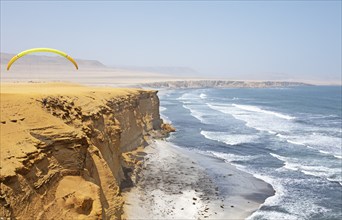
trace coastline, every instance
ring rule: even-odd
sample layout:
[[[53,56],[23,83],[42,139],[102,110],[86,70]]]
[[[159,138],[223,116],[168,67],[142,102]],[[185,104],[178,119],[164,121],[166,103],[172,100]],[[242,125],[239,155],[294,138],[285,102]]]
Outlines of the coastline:
[[[153,142],[142,151],[146,154],[143,158],[141,170],[136,179],[135,186],[122,193],[125,201],[123,219],[197,219],[201,218],[212,219],[245,219],[258,209],[263,202],[269,197],[274,195],[274,190],[270,185],[261,180],[256,178],[250,174],[246,173],[223,161],[183,149],[176,146],[169,142],[160,140],[153,140]],[[205,166],[202,165],[205,160]]]
[[[122,89],[91,87],[72,84],[52,83],[44,83],[34,84],[2,84],[1,97],[1,142],[2,152],[1,159],[2,201],[1,211],[8,217],[34,217],[38,212],[38,218],[81,218],[86,217],[124,219],[196,219],[200,218],[215,219],[242,219],[251,215],[274,191],[268,184],[226,163],[222,160],[199,154],[173,145],[169,142],[156,140],[172,130],[172,126],[165,125],[160,118],[159,101],[156,91],[133,89]],[[134,166],[141,170],[129,177],[128,174]],[[18,184],[25,186],[22,190],[15,188]],[[58,217],[55,213],[62,213]]]

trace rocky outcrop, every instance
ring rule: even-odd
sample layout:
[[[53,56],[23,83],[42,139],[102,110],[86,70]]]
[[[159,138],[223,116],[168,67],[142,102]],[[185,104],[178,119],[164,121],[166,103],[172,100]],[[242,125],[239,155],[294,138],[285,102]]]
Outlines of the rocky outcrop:
[[[184,81],[171,81],[161,82],[149,83],[141,84],[142,87],[161,88],[172,88],[170,89],[177,88],[259,88],[280,87],[303,86],[308,86],[309,84],[302,83],[298,82],[291,82],[269,81],[254,81],[256,82],[248,81],[235,81],[215,80],[188,80]]]
[[[1,123],[2,136],[1,148],[7,151],[1,156],[1,169],[0,216],[21,219],[73,219],[77,218],[98,219],[119,219],[122,213],[123,202],[120,185],[125,179],[123,154],[145,145],[149,135],[161,129],[162,121],[159,116],[159,101],[155,91],[133,90],[114,95],[109,91],[96,90],[89,92],[85,92],[75,95],[70,94],[62,95],[40,95],[23,97],[20,104],[15,104],[11,97],[3,96]],[[13,110],[20,112],[20,116],[13,114]],[[18,118],[24,118],[23,122]]]
[[[163,131],[165,131],[167,133],[175,132],[177,130],[170,124],[163,123],[161,127]]]

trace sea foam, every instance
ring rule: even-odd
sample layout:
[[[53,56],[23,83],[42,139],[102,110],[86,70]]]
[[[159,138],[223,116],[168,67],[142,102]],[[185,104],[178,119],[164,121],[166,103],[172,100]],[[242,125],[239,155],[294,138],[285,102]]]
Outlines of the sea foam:
[[[166,107],[160,106],[159,111],[162,112],[168,109]]]
[[[203,93],[201,93],[200,96],[201,99],[206,99],[207,97],[207,95]]]
[[[264,110],[256,106],[246,105],[244,105],[232,104],[232,106],[245,110],[249,111],[262,113],[272,115],[281,118],[289,120],[295,119],[296,118],[285,114],[284,114],[277,112],[266,110]]]
[[[199,132],[206,138],[212,140],[218,141],[229,145],[236,145],[244,143],[251,143],[257,141],[258,137],[257,135],[237,134],[229,134],[225,132],[220,132],[204,131]]]
[[[246,110],[243,108],[239,108],[231,104],[224,104],[224,105],[216,103],[206,103],[208,107],[216,111],[233,116],[234,118],[245,122],[248,127],[261,131],[265,131],[269,133],[274,134],[286,131],[291,130],[293,125],[293,121],[291,120],[284,119],[280,117],[276,117],[275,115],[271,114],[266,114],[263,112],[255,112]]]
[[[184,108],[190,111],[190,114],[201,122],[204,123],[205,123],[205,121],[203,117],[205,114],[201,112],[194,109],[187,105],[182,105],[183,107]]]
[[[256,159],[260,156],[252,156],[248,155],[244,156],[245,155],[239,155],[227,153],[218,152],[214,151],[207,151],[203,154],[210,155],[212,155],[216,157],[217,158],[225,160],[228,163],[233,163],[235,167],[238,164],[234,164],[234,162],[243,161],[247,161]]]
[[[321,177],[325,178],[329,181],[333,179],[335,181],[341,182],[342,180],[341,172],[340,168],[332,167],[328,167],[320,165],[305,164],[308,162],[292,158],[282,156],[272,153],[270,153],[270,155],[284,162],[284,164],[283,168],[294,171],[298,171],[304,173],[304,174],[313,176],[317,177]]]

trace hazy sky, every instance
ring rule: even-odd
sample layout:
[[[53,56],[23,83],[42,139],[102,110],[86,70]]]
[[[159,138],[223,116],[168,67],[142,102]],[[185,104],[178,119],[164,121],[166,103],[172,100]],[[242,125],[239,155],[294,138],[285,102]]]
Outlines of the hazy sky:
[[[190,67],[201,73],[227,76],[237,74],[255,76],[275,75],[296,78],[339,80],[341,76],[341,1],[279,1],[275,2],[263,1],[223,1],[151,2],[77,1],[72,2],[62,1],[37,2],[31,1],[1,1],[1,52],[16,53],[32,47],[50,47],[62,50],[76,58],[95,59],[107,65],[160,66],[183,66]]]

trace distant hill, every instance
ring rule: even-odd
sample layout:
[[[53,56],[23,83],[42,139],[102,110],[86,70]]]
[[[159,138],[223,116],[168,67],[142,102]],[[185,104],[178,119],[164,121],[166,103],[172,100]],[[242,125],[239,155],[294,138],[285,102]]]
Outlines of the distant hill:
[[[113,66],[113,68],[116,68],[128,70],[143,72],[151,72],[164,74],[168,74],[176,76],[194,76],[198,75],[198,72],[192,68],[179,66],[131,66],[120,65],[116,66]]]
[[[79,70],[76,70],[72,63],[63,57],[59,56],[33,55],[28,55],[19,59],[14,63],[9,71],[6,70],[8,61],[16,54],[2,53],[0,55],[1,72],[0,77],[1,82],[26,82],[31,81],[35,82],[46,81],[61,81],[95,85],[128,86],[133,86],[140,85],[144,87],[161,88],[197,88],[214,87],[219,88],[238,87],[242,88],[251,87],[283,87],[309,85],[304,83],[293,82],[292,80],[274,81],[270,79],[264,81],[256,80],[252,81],[244,80],[237,80],[233,78],[221,78],[210,76],[203,76],[192,69],[187,67],[147,67],[125,66],[107,66],[96,60],[87,60],[75,58],[79,66]]]
[[[281,87],[305,86],[311,85],[309,84],[298,82],[292,82],[270,81],[237,81],[215,80],[186,80],[184,81],[174,81],[158,82],[141,84],[142,87],[159,88],[169,88],[173,89],[178,88],[260,88]]]
[[[77,71],[73,64],[68,60],[60,56],[48,56],[39,54],[37,55],[28,55],[19,59],[14,63],[9,71],[6,70],[8,61],[16,54],[2,53],[0,55],[1,66],[0,79],[1,82],[49,82],[54,81],[71,82],[92,85],[124,86],[128,87],[145,82],[152,82],[158,79],[169,80],[174,79],[173,76],[170,76],[156,72],[150,72],[135,70],[109,67],[96,60],[90,60],[78,59],[74,57],[79,67]]]
[[[73,66],[68,60],[63,57],[59,56],[34,55],[26,55],[26,56],[19,59],[15,62],[11,68],[11,69],[19,71],[22,69],[27,69],[27,67],[47,68],[45,67],[49,65],[49,68],[69,68]],[[90,60],[76,59],[76,61],[80,67],[89,68],[107,68],[107,66],[96,60]],[[2,52],[0,56],[1,60],[1,69],[5,69],[5,67],[9,61],[16,54],[3,53]]]

